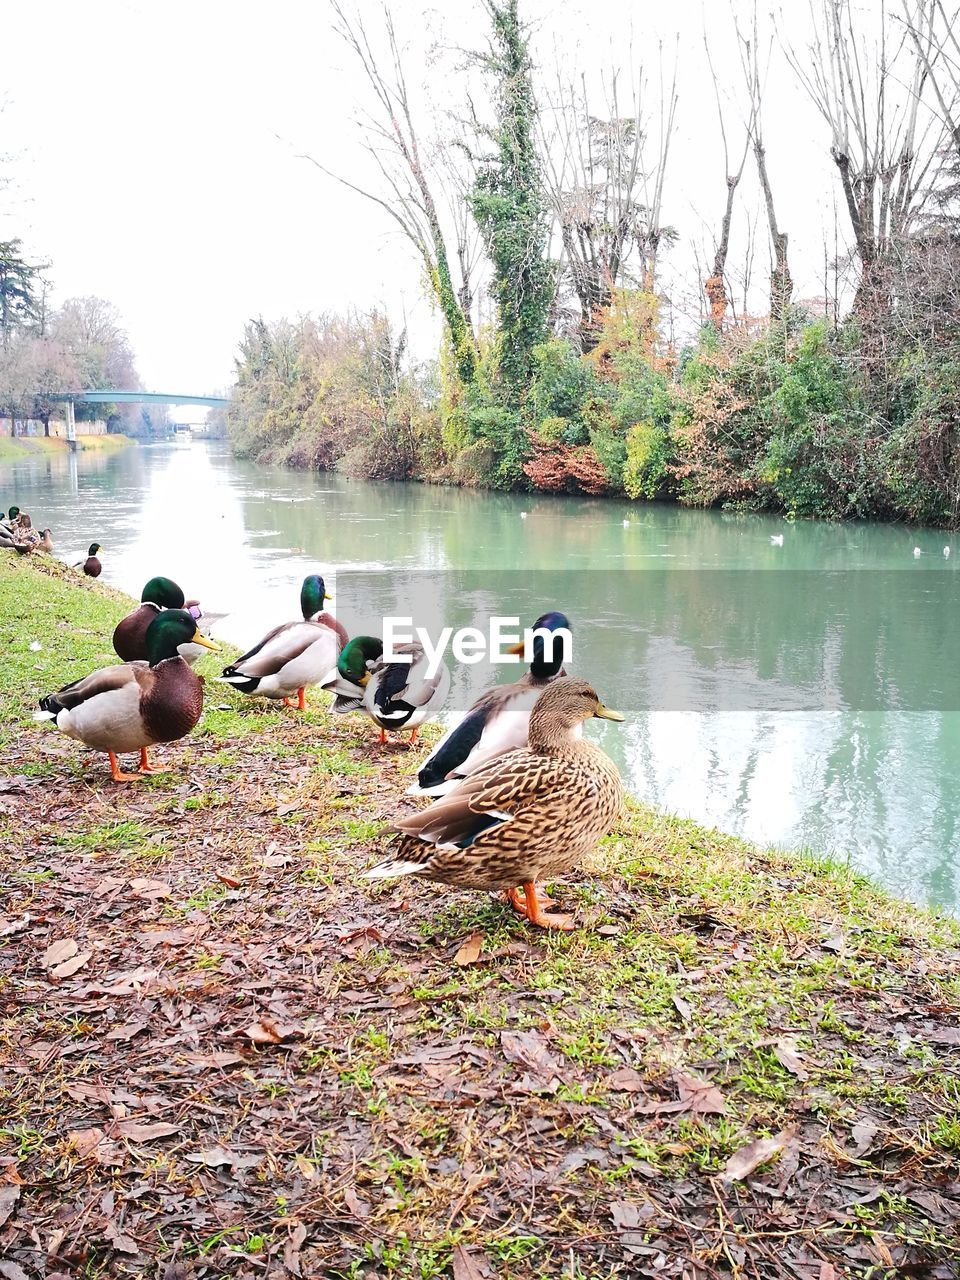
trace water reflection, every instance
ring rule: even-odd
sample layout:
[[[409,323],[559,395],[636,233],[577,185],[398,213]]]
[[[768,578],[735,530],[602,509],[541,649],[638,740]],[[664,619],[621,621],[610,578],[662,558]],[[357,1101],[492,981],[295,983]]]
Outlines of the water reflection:
[[[960,614],[959,546],[947,562],[943,533],[881,526],[788,525],[779,520],[589,500],[562,500],[391,484],[371,485],[238,463],[223,446],[177,444],[125,450],[117,454],[43,455],[0,467],[0,500],[19,503],[53,528],[62,558],[75,561],[93,538],[104,543],[104,579],[133,593],[155,572],[169,573],[211,610],[227,613],[219,633],[241,645],[258,637],[269,624],[296,615],[299,582],[317,566],[334,582],[338,611],[352,631],[372,626],[384,606],[457,625],[496,613],[517,613],[528,620],[547,607],[561,607],[575,620],[577,663],[630,718],[628,726],[597,726],[596,735],[620,763],[635,792],[669,809],[760,840],[844,852],[902,894],[957,906],[960,857],[960,673],[950,651]],[[457,671],[456,702],[487,673]]]

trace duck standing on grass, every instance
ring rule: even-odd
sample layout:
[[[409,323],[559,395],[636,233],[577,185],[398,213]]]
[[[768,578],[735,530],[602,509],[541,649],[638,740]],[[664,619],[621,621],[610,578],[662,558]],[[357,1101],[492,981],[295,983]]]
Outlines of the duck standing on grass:
[[[515,682],[490,688],[480,695],[463,717],[436,745],[419,770],[416,781],[407,791],[408,795],[435,796],[446,794],[463,778],[507,751],[526,746],[531,712],[544,689],[553,681],[567,674],[562,665],[562,645],[556,640],[547,656],[544,632],[571,631],[570,622],[562,612],[552,611],[538,618],[534,625],[533,659],[527,672]],[[525,645],[521,642],[507,651],[522,655]]]
[[[388,729],[395,732],[410,729],[409,744],[416,742],[420,725],[438,714],[448,695],[451,681],[449,669],[441,662],[433,675],[429,675],[429,661],[422,645],[416,641],[395,646],[394,652],[409,657],[387,661],[382,657],[375,662],[364,685],[363,708],[380,730],[380,744],[386,743]]]
[[[348,640],[345,630],[329,613],[323,611],[323,600],[328,599],[323,578],[315,573],[304,580],[301,590],[302,621],[286,623],[270,631],[257,645],[224,669],[220,682],[230,684],[244,694],[283,700],[285,705],[296,705],[305,710],[305,688],[325,682],[336,665],[339,653]]]
[[[504,754],[469,776],[432,805],[394,824],[401,836],[397,856],[365,873],[366,878],[383,879],[412,874],[446,884],[504,891],[511,904],[533,924],[547,928],[571,929],[572,917],[546,913],[535,881],[571,870],[611,828],[622,807],[623,785],[616,766],[598,747],[576,734],[591,717],[621,721],[623,715],[604,706],[589,681],[568,677],[556,680],[540,695],[529,720],[529,747]]]
[[[50,695],[41,698],[36,720],[52,720],[61,732],[109,755],[111,776],[117,782],[134,780],[138,775],[122,773],[117,760],[118,753],[140,751],[140,775],[161,771],[150,765],[147,748],[155,743],[176,741],[188,734],[199,721],[203,704],[203,683],[178,654],[178,645],[193,642],[217,652],[218,646],[199,634],[194,619],[183,610],[165,610],[154,619],[147,632],[148,661],[129,663],[100,669]]]

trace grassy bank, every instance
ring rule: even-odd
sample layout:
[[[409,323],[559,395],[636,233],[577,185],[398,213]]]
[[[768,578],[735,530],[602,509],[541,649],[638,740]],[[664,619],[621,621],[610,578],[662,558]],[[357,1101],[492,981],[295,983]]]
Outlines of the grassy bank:
[[[111,784],[104,760],[29,719],[39,694],[112,659],[110,632],[131,601],[48,561],[0,559],[0,632],[5,650],[0,719],[0,1197],[0,1253],[29,1275],[281,1275],[476,1280],[493,1277],[800,1277],[956,1276],[958,1261],[960,931],[954,923],[892,900],[853,874],[790,859],[634,804],[585,872],[554,887],[581,927],[564,937],[534,933],[492,897],[409,882],[372,887],[357,874],[381,855],[388,818],[415,802],[398,798],[421,753],[380,748],[363,718],[332,719],[315,691],[307,715],[245,701],[224,686],[210,685],[203,723],[187,741],[155,751],[172,772],[125,786]],[[76,942],[77,956],[59,978],[43,956],[58,941]]]
[[[67,440],[57,437],[0,437],[0,461],[13,461],[39,453],[53,453],[66,452],[69,446]],[[77,440],[81,451],[111,451],[132,445],[136,443],[132,438],[118,434],[78,436]]]

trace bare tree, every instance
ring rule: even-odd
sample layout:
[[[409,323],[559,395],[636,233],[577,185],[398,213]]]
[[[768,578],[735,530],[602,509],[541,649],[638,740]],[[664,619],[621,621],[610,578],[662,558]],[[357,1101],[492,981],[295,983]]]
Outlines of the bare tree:
[[[586,350],[595,344],[598,315],[611,303],[614,289],[635,278],[650,292],[654,291],[658,253],[664,238],[672,233],[662,223],[663,194],[677,105],[676,72],[668,83],[661,64],[659,103],[648,108],[649,81],[644,71],[625,101],[617,72],[602,80],[602,112],[592,111],[584,76],[579,83],[564,83],[558,72],[556,89],[541,141],[545,178],[560,234],[565,265],[580,307],[579,335]],[[631,272],[631,260],[638,259],[636,272]]]
[[[398,225],[421,259],[430,285],[447,326],[459,374],[464,382],[472,381],[476,368],[477,347],[471,321],[472,303],[469,220],[463,201],[457,201],[455,228],[459,280],[455,280],[451,266],[452,258],[433,189],[431,169],[417,130],[397,36],[389,7],[383,6],[383,24],[387,53],[386,70],[380,64],[361,16],[350,18],[340,0],[330,0],[336,19],[336,30],[356,57],[373,92],[377,109],[361,121],[368,140],[365,147],[385,185],[388,196],[381,196],[332,172],[310,155],[304,157],[346,187],[377,203]]]
[[[788,263],[788,235],[778,224],[767,164],[762,122],[762,101],[772,46],[772,36],[765,51],[764,67],[761,71],[759,29],[756,0],[755,0],[750,31],[746,36],[735,22],[744,79],[748,94],[749,112],[748,129],[765,204],[773,254],[770,293],[770,313],[773,320],[781,320],[790,304],[793,285]]]
[[[957,14],[955,8],[948,11],[942,0],[903,0],[904,21],[918,57],[932,86],[939,116],[947,129],[955,156],[960,161],[960,39],[957,34]]]
[[[938,167],[945,126],[925,105],[926,66],[905,28],[894,32],[884,0],[872,31],[855,20],[851,0],[809,0],[815,35],[804,56],[789,48],[786,55],[831,133],[831,153],[837,168],[861,269],[853,311],[872,326],[889,311],[891,300],[891,271],[896,250],[910,231],[923,204],[931,192]]]
[[[704,282],[704,291],[710,307],[710,319],[717,331],[721,329],[729,304],[729,296],[725,279],[725,274],[735,193],[743,174],[750,143],[750,130],[746,130],[743,150],[736,168],[732,168],[726,127],[718,80],[705,35],[704,44],[708,64],[713,83],[723,149],[726,195],[725,206],[715,247],[711,273]]]

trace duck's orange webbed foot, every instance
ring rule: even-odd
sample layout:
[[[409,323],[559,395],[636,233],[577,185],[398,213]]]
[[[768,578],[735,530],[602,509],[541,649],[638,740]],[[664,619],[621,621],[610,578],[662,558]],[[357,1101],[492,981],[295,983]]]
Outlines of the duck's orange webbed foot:
[[[108,755],[112,780],[116,782],[125,782],[134,781],[138,779],[140,775],[136,773],[125,773],[120,768],[116,753],[110,751]]]
[[[542,928],[568,931],[574,929],[574,921],[572,916],[565,914],[547,912],[542,909],[545,903],[541,901],[537,894],[536,886],[532,881],[524,883],[522,887],[523,899],[523,913],[532,924]],[[520,890],[513,890],[512,893],[516,893],[519,900]]]
[[[409,745],[414,745],[417,741],[418,737],[419,729],[418,727],[414,727],[411,731],[409,740]]]
[[[139,774],[155,774],[170,771],[168,767],[151,764],[148,756],[147,747],[140,748],[140,755]]]
[[[522,915],[527,916],[527,908],[525,895],[522,887],[514,887],[503,891],[504,898]],[[534,885],[537,895],[537,899],[541,909],[555,905],[555,900],[549,897],[546,893],[541,893]]]
[[[305,692],[305,687],[300,687],[297,692],[297,709],[301,711],[306,711]]]
[[[381,726],[380,731],[379,741],[380,745],[385,745],[388,740],[386,730]]]

